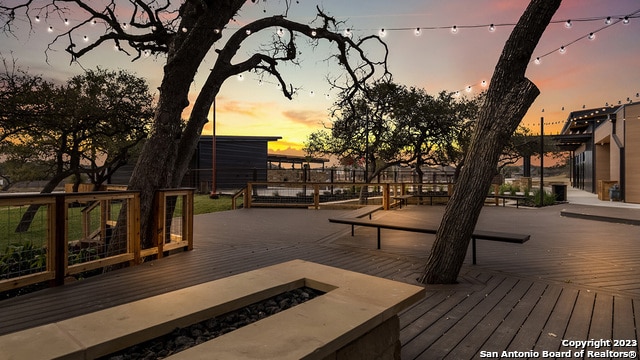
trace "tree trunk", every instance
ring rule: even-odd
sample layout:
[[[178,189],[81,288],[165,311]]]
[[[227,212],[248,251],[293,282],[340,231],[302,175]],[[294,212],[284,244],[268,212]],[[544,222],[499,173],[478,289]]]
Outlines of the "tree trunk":
[[[455,283],[466,254],[470,239],[476,224],[501,153],[508,140],[539,93],[537,87],[525,77],[525,71],[540,38],[560,4],[562,0],[532,0],[518,22],[506,43],[493,75],[485,102],[481,109],[465,162],[453,194],[446,208],[430,255],[423,275],[419,280],[423,283]]]
[[[156,191],[163,188],[175,187],[181,181],[183,174],[176,173],[179,144],[183,134],[181,115],[183,110],[188,106],[188,94],[191,82],[204,58],[213,44],[221,35],[212,31],[222,20],[212,9],[204,10],[194,2],[186,4],[183,10],[183,23],[191,23],[194,28],[188,35],[175,37],[168,54],[162,83],[152,131],[141,152],[129,183],[129,189],[140,191],[140,234],[143,247],[152,246],[155,238],[153,206]],[[179,154],[184,158],[192,154]]]

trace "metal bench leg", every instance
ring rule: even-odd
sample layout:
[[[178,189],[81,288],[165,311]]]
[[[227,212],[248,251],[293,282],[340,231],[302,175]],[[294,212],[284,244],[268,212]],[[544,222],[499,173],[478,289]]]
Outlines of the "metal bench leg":
[[[377,249],[381,249],[381,229],[379,226],[377,229]]]
[[[474,237],[472,237],[472,262],[475,266],[476,262],[476,238]]]
[[[353,238],[354,234],[354,225],[351,225],[351,235]]]

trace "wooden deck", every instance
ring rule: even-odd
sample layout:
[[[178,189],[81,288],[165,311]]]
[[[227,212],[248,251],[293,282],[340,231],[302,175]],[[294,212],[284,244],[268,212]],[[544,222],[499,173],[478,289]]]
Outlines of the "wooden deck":
[[[471,265],[470,251],[461,273],[459,284],[427,286],[427,297],[401,314],[402,359],[464,359],[489,358],[504,351],[522,352],[525,358],[542,358],[544,352],[579,350],[562,346],[562,340],[635,340],[635,346],[602,348],[595,351],[638,351],[637,341],[640,337],[640,247],[637,226],[607,223],[559,216],[560,211],[568,206],[537,209],[519,209],[488,206],[484,208],[477,229],[531,233],[531,240],[524,244],[478,242],[478,265]],[[336,210],[250,209],[196,216],[195,222],[194,250],[145,264],[17,298],[0,301],[0,334],[51,322],[203,282],[292,259],[302,259],[415,284],[424,264],[433,240],[433,235],[387,231],[381,250],[375,250],[376,229],[358,228],[352,238],[349,226],[329,223],[327,219],[341,212]],[[443,207],[413,206],[373,215],[401,223],[419,222],[438,224]]]

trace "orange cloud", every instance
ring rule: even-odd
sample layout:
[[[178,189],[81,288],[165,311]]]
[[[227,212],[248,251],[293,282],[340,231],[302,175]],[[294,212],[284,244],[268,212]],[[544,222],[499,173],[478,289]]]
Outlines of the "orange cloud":
[[[300,124],[311,127],[317,127],[328,121],[328,116],[324,112],[316,110],[289,110],[282,113],[285,117],[295,123]]]

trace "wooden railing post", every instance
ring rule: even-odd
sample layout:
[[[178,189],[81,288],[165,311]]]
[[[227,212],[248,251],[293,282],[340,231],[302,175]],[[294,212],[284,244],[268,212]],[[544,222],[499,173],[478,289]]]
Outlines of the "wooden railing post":
[[[159,259],[163,257],[163,250],[165,238],[166,203],[166,197],[164,191],[158,191],[156,198],[156,225],[155,238],[156,244],[158,251],[157,257]]]
[[[190,189],[187,193],[183,200],[183,241],[185,236],[188,243],[187,250],[193,250],[193,225],[194,203],[194,190]]]
[[[251,195],[253,191],[252,187],[252,183],[247,183],[247,189],[245,193],[245,199],[244,208],[251,208]]]
[[[65,231],[66,217],[66,205],[64,195],[56,195],[55,200],[55,208],[53,218],[52,230],[54,242],[54,255],[55,277],[53,280],[53,285],[58,286],[63,285],[67,267],[67,251]]]
[[[390,208],[390,189],[389,184],[385,183],[384,185],[383,183],[383,206],[384,210],[389,210]]]
[[[320,199],[319,192],[319,184],[316,183],[313,185],[314,189],[314,207],[317,211],[319,208]]]
[[[131,224],[129,228],[129,233],[131,243],[132,242],[134,258],[134,264],[137,265],[141,263],[141,251],[142,241],[140,231],[140,192],[135,192],[133,199],[128,199],[127,202],[129,205],[131,213],[130,219],[132,219]]]

